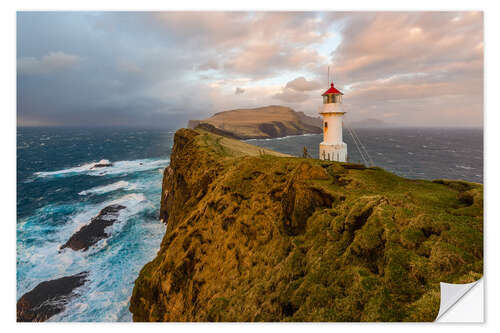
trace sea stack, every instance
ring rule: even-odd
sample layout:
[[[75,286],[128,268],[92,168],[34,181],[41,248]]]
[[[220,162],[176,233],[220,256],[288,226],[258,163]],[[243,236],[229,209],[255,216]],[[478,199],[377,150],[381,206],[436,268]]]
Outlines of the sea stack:
[[[323,118],[323,131],[324,137],[319,147],[319,159],[324,160],[346,162],[347,158],[347,146],[343,141],[342,135],[343,119],[345,113],[342,108],[342,92],[335,88],[332,81],[330,88],[322,94],[323,98],[323,106],[321,107],[319,112]]]

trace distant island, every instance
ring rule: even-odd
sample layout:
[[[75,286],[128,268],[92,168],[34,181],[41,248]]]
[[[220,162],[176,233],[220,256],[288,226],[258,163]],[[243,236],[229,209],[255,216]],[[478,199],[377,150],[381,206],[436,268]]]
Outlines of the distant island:
[[[188,127],[192,129],[199,128],[218,134],[238,139],[258,139],[282,137],[292,135],[298,135],[314,133],[317,134],[322,133],[322,121],[320,117],[311,117],[306,115],[302,112],[298,112],[288,107],[275,105],[248,109],[238,109],[220,112],[216,113],[212,116],[203,120],[189,120]]]
[[[219,112],[206,119],[200,120],[189,120],[187,127],[191,129],[197,128],[228,137],[242,140],[253,139],[277,138],[291,135],[314,134],[318,134],[322,133],[322,121],[321,117],[312,117],[288,107],[276,105],[272,105],[257,108],[237,109]],[[377,128],[392,127],[396,125],[386,123],[381,119],[368,118],[363,120],[350,121],[347,125],[352,128]]]

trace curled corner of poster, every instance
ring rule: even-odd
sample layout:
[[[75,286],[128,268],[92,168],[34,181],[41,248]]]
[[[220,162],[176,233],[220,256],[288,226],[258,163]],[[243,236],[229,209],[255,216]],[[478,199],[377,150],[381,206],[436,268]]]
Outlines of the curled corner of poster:
[[[435,321],[442,323],[480,323],[484,322],[484,280],[482,277],[480,280],[466,284],[458,284],[440,283],[440,309]]]

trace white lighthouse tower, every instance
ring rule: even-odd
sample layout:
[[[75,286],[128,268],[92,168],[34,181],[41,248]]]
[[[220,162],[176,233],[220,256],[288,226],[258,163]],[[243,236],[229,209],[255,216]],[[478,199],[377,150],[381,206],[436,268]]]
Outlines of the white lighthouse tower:
[[[320,144],[319,149],[319,159],[324,160],[346,162],[347,158],[347,146],[343,141],[342,135],[343,119],[345,113],[342,108],[342,97],[343,93],[335,88],[332,81],[330,88],[322,94],[323,98],[323,105],[320,109],[319,113],[323,116],[323,131],[324,135],[323,140]]]

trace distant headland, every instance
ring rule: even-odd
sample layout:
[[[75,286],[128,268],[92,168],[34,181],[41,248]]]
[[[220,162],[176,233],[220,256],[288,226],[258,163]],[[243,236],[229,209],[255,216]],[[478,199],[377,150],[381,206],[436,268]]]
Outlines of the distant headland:
[[[189,120],[188,127],[192,129],[199,128],[218,134],[223,135],[237,139],[257,139],[282,137],[290,135],[298,135],[314,133],[322,133],[322,121],[320,117],[315,118],[306,115],[302,112],[298,112],[288,107],[275,105],[248,109],[238,109],[220,112],[216,113],[212,116],[203,120]]]

